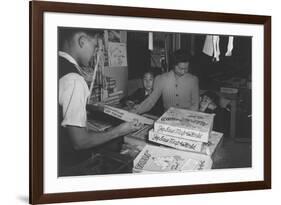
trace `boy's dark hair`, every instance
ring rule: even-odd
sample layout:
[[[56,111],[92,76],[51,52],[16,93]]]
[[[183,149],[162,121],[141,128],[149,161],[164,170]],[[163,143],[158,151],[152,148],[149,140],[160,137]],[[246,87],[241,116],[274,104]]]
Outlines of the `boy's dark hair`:
[[[192,55],[191,57],[191,55],[187,50],[181,49],[177,50],[176,50],[173,55],[172,58],[172,65],[174,66],[181,62],[191,62]]]
[[[153,71],[152,70],[148,70],[144,72],[142,76],[144,78],[145,75],[149,73],[149,74],[153,76],[154,79],[155,75]]]
[[[59,49],[61,49],[65,41],[70,41],[75,34],[79,32],[83,32],[88,35],[92,37],[98,36],[99,37],[103,36],[104,30],[93,29],[89,28],[82,28],[64,27],[59,27],[58,29],[58,33]]]

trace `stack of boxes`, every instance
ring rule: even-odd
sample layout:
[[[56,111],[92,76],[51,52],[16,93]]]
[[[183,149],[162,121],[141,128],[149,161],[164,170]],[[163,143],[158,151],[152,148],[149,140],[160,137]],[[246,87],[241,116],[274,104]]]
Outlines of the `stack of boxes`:
[[[210,114],[199,112],[191,111],[183,109],[174,108],[170,108],[167,112],[162,115],[155,123],[154,130],[150,130],[149,135],[149,140],[156,143],[175,148],[181,150],[197,152],[208,155],[212,155],[214,151],[215,146],[222,138],[223,134],[218,132],[212,131],[214,118],[214,114]]]
[[[183,170],[188,167],[189,170],[195,170],[211,168],[210,164],[211,158],[215,150],[222,138],[223,134],[212,131],[214,118],[214,114],[210,114],[199,112],[197,112],[181,109],[171,107],[168,111],[163,114],[154,124],[154,128],[149,131],[148,141],[156,144],[159,146],[150,145],[146,145],[142,151],[134,161],[134,170],[137,172],[143,172],[144,169],[150,169],[144,165],[140,166],[140,164],[146,164],[144,159],[152,149],[153,146],[153,153],[150,153],[151,157],[155,159],[162,158],[160,153],[166,153],[165,156],[167,158],[167,152],[171,156],[177,155],[182,152],[184,157],[189,155],[192,157],[185,160],[185,165],[181,166],[181,168],[176,171]],[[206,166],[202,166],[202,159],[205,163]],[[158,145],[168,146],[164,148]],[[156,153],[155,150],[159,150]],[[198,163],[195,163],[196,159]],[[143,169],[139,168],[143,166]],[[152,157],[154,155],[158,155],[156,156]]]

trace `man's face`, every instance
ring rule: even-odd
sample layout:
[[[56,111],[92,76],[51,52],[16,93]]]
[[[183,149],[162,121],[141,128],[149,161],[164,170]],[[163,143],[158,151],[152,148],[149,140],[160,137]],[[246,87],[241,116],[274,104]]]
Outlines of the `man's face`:
[[[151,90],[153,87],[154,78],[150,73],[146,73],[144,76],[143,80],[144,88],[147,90]]]
[[[174,70],[175,74],[180,77],[184,75],[184,74],[188,72],[189,68],[189,62],[181,62],[177,64],[176,63]]]
[[[84,36],[83,36],[81,40],[83,43],[81,44],[80,51],[81,51],[80,54],[81,54],[80,59],[82,66],[87,67],[88,67],[90,63],[93,56],[94,55],[98,45],[98,41],[97,37],[93,37],[86,35]]]

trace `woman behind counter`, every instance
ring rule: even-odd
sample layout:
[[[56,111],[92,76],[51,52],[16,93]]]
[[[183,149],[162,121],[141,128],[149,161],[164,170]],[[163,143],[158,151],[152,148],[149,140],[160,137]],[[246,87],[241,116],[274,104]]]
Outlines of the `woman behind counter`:
[[[123,103],[125,100],[126,105],[130,108],[137,104],[141,103],[143,101],[152,93],[154,84],[154,75],[152,71],[148,71],[143,74],[143,78],[142,80],[143,86],[142,88],[138,88],[133,94],[129,96],[125,99],[123,99]],[[162,115],[164,110],[163,107],[162,98],[159,98],[159,100],[157,102],[149,112],[146,112],[153,115],[158,116]]]
[[[162,98],[164,110],[167,110],[171,107],[186,109],[197,111],[199,104],[199,91],[198,78],[189,72],[191,60],[192,56],[185,50],[180,49],[174,52],[172,60],[172,71],[164,73],[160,75],[155,78],[155,82],[153,88],[153,92],[144,101],[137,105],[132,109],[132,112],[140,114],[144,113],[150,110],[154,106],[155,106],[157,101]]]

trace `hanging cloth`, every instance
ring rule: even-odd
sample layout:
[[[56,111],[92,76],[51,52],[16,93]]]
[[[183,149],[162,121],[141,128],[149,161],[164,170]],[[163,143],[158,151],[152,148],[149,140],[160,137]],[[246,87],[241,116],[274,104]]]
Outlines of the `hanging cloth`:
[[[234,37],[233,36],[229,36],[227,48],[227,53],[226,51],[225,56],[232,56],[233,44]]]
[[[220,61],[220,45],[219,47],[220,41],[220,37],[216,35],[206,35],[206,36],[202,52],[211,57],[213,57],[213,61],[217,61],[216,62]],[[233,44],[234,38],[233,36],[229,36],[228,39],[227,50],[225,54],[226,57],[232,56]]]
[[[206,35],[206,36],[202,52],[206,54],[207,55],[212,57],[213,55],[213,48],[214,50],[213,45],[213,36],[211,35]]]
[[[213,60],[218,61],[219,61],[220,50],[219,45],[219,36],[211,35],[206,35],[206,36],[204,44],[202,52],[211,57],[213,57]]]
[[[218,62],[220,60],[219,58],[220,54],[220,50],[219,45],[220,37],[218,36],[213,36],[213,41],[214,53],[213,57],[214,55],[214,60]]]

